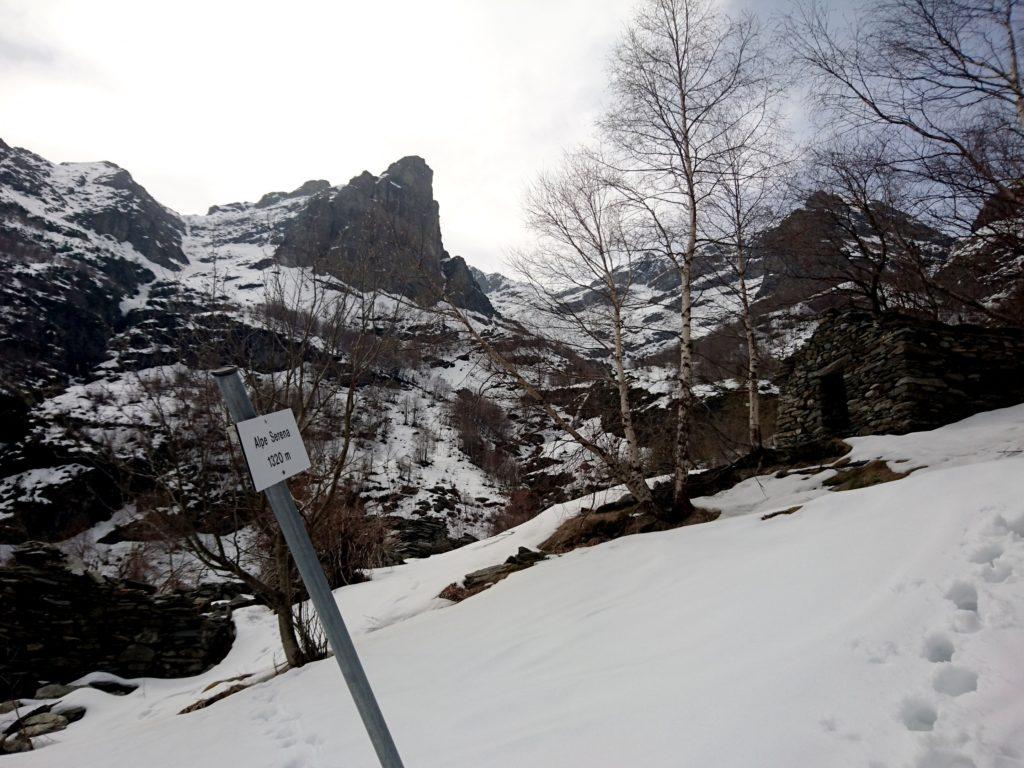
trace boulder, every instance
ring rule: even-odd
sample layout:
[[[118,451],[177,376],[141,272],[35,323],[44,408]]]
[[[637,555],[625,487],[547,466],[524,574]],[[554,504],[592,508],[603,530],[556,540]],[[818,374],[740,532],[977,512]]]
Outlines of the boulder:
[[[56,711],[57,714],[65,718],[69,724],[82,719],[86,713],[86,708],[82,706],[75,706],[71,707],[62,708]]]
[[[82,686],[65,685],[56,683],[52,683],[43,686],[37,689],[34,696],[35,699],[50,699],[61,698],[69,694]]]
[[[23,721],[20,731],[21,735],[29,738],[61,730],[67,727],[69,721],[66,717],[50,712],[38,714],[27,718]]]
[[[33,745],[28,737],[20,733],[11,735],[0,737],[0,749],[5,753],[16,753],[29,751],[33,749]]]
[[[503,564],[492,566],[467,574],[462,582],[465,589],[471,591],[481,587],[491,586],[514,572],[530,567],[535,563],[548,558],[544,552],[530,550],[524,547],[520,547],[517,553],[509,557]]]

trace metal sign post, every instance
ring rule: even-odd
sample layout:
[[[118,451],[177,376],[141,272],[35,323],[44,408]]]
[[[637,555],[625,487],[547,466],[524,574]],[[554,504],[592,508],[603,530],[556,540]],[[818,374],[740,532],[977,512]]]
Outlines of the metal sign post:
[[[285,418],[282,412],[261,417],[256,413],[237,368],[225,367],[212,372],[231,417],[236,422],[257,491],[263,489],[285,538],[349,689],[380,762],[382,768],[403,768],[402,762],[341,615],[285,479],[309,466],[306,454],[290,411]],[[261,485],[269,468],[277,479],[270,485]],[[295,439],[301,449],[301,455],[296,455]],[[261,428],[268,430],[261,436]],[[253,464],[260,466],[254,471]],[[262,459],[267,467],[260,465]]]

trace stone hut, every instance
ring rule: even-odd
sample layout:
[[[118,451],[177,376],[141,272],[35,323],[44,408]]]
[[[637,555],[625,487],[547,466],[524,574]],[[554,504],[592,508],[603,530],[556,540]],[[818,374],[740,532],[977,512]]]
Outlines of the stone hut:
[[[209,585],[204,589],[160,595],[149,585],[70,569],[63,553],[50,545],[31,543],[13,551],[12,563],[0,567],[0,701],[20,696],[30,696],[44,682],[64,684],[95,670],[127,677],[180,677],[198,675],[223,659],[231,648],[236,632],[223,585]]]
[[[864,311],[827,312],[809,342],[784,363],[778,379],[781,383],[775,447],[786,450],[799,449],[846,436],[926,430],[962,419],[974,413],[1024,402],[1024,332],[1014,329],[996,329],[967,325],[951,325],[902,317],[874,317]]]

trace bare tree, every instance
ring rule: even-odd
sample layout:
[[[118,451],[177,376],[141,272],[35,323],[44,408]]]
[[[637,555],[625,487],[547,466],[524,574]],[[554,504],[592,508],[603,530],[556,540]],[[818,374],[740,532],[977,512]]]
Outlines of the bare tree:
[[[808,0],[789,18],[789,35],[799,58],[814,78],[811,90],[824,119],[844,133],[885,135],[893,153],[892,170],[906,175],[916,184],[914,192],[944,229],[953,224],[968,232],[980,207],[993,197],[1008,203],[1018,212],[1024,204],[1024,78],[1020,67],[1024,5],[1020,0],[877,0],[841,29],[818,0]]]
[[[721,137],[722,148],[718,155],[718,182],[709,200],[708,230],[716,245],[726,249],[727,260],[736,280],[732,291],[738,304],[738,314],[743,333],[746,356],[746,377],[748,396],[748,438],[751,451],[760,451],[763,447],[759,386],[761,353],[751,308],[752,300],[748,273],[753,246],[758,236],[778,222],[785,207],[788,176],[795,159],[795,153],[783,149],[784,136],[779,115],[778,99],[783,93],[782,83],[766,82],[760,91],[751,91],[749,101],[738,106],[739,119],[731,122]]]
[[[569,155],[557,173],[542,175],[529,191],[526,204],[527,223],[539,239],[535,250],[515,256],[512,263],[521,279],[531,288],[542,326],[586,337],[611,359],[611,370],[607,380],[618,395],[618,413],[626,445],[624,461],[609,449],[608,456],[597,456],[604,463],[610,458],[617,464],[608,468],[614,476],[629,478],[627,485],[640,503],[651,506],[654,500],[645,478],[641,447],[634,424],[627,365],[625,333],[632,314],[639,306],[633,292],[633,265],[639,253],[634,226],[635,210],[623,195],[606,162],[591,152],[581,151]]]
[[[804,253],[797,247],[788,266],[790,278],[820,281],[829,289],[849,296],[854,303],[865,304],[876,315],[894,311],[936,317],[940,307],[931,277],[947,252],[952,240],[907,212],[902,206],[913,203],[913,194],[907,178],[892,171],[890,146],[878,136],[855,138],[835,137],[825,145],[811,149],[804,170],[796,184],[815,212],[823,218],[824,237],[805,244]]]
[[[691,465],[689,446],[693,397],[692,283],[694,264],[702,238],[704,211],[721,173],[722,136],[742,116],[736,108],[747,90],[761,87],[768,77],[759,27],[753,16],[729,17],[711,0],[648,0],[643,3],[615,52],[612,75],[614,105],[602,126],[622,157],[621,166],[633,178],[634,200],[650,215],[652,244],[674,264],[680,278],[680,322],[673,502],[680,515],[691,510],[686,481]]]
[[[327,653],[321,632],[302,604],[303,593],[287,548],[263,495],[251,491],[245,462],[208,370],[227,361],[242,365],[253,401],[259,413],[291,407],[312,463],[310,470],[291,481],[292,492],[331,582],[339,585],[358,578],[360,569],[384,563],[384,526],[366,515],[359,498],[357,445],[365,385],[394,344],[398,305],[373,292],[353,292],[307,269],[271,271],[264,301],[241,318],[214,315],[188,324],[179,352],[179,365],[139,373],[140,410],[149,427],[135,436],[137,455],[132,475],[151,486],[139,508],[176,545],[211,570],[236,577],[276,613],[286,661],[296,667]]]

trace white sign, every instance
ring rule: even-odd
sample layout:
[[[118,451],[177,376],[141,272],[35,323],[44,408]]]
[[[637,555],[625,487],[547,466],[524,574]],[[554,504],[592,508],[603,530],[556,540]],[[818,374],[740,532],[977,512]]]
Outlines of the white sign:
[[[261,491],[298,473],[308,469],[311,465],[292,411],[287,409],[237,423],[236,428],[256,491]]]

